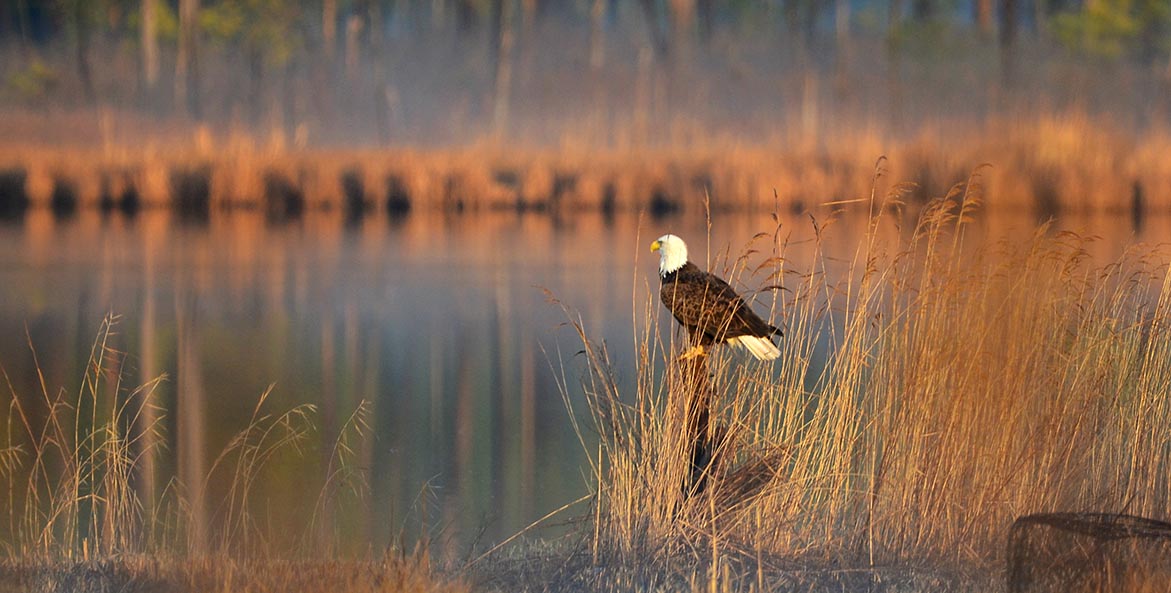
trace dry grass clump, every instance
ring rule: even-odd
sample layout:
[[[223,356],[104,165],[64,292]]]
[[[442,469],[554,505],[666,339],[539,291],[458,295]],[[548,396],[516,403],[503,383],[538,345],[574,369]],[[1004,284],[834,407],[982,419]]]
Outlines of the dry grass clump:
[[[1166,395],[1171,384],[1171,276],[1154,251],[1138,247],[1108,266],[1092,262],[1085,249],[1091,239],[1039,228],[1031,242],[982,245],[968,237],[979,196],[979,175],[927,206],[913,228],[895,233],[904,185],[870,199],[871,225],[852,256],[826,253],[820,240],[810,269],[792,269],[782,229],[758,237],[723,267],[725,277],[751,276],[757,284],[782,286],[756,304],[772,302],[772,318],[785,329],[781,360],[764,365],[718,348],[710,360],[715,396],[710,437],[719,443],[706,490],[687,495],[691,443],[684,430],[685,386],[678,375],[673,330],[658,326],[657,286],[652,288],[641,317],[637,386],[627,391],[612,379],[604,348],[584,338],[590,363],[586,391],[601,444],[590,452],[599,494],[591,543],[594,557],[638,558],[677,566],[707,565],[712,579],[731,559],[780,557],[833,566],[869,566],[926,562],[936,566],[983,567],[999,565],[1009,525],[1021,514],[1050,511],[1120,512],[1159,518],[1171,517],[1171,410]],[[772,256],[758,267],[748,263],[755,250]]]
[[[105,320],[92,347],[79,393],[73,399],[63,390],[51,391],[43,382],[39,400],[21,400],[8,382],[9,398],[0,472],[5,488],[4,508],[8,516],[6,552],[27,558],[47,558],[58,554],[68,557],[111,554],[117,551],[137,551],[150,540],[141,500],[133,486],[137,464],[155,454],[160,426],[157,420],[143,426],[144,410],[155,405],[151,398],[161,378],[129,391],[121,385],[121,377],[108,375],[120,354],[110,346],[113,318]]]
[[[165,376],[133,389],[123,384],[125,354],[114,348],[116,316],[105,318],[90,353],[80,390],[74,395],[42,385],[40,393],[31,398],[15,392],[4,373],[10,396],[0,446],[0,517],[7,517],[0,527],[0,591],[317,591],[382,592],[462,591],[465,585],[439,575],[424,544],[408,554],[393,547],[380,557],[349,558],[337,551],[345,548],[327,518],[337,506],[361,501],[366,487],[356,461],[368,432],[369,407],[361,402],[339,429],[326,457],[317,503],[303,525],[273,525],[254,493],[265,472],[292,454],[303,453],[317,424],[315,407],[304,405],[273,413],[267,404],[271,388],[259,397],[247,425],[232,437],[204,474],[186,483],[178,476],[159,486],[146,477],[165,443],[165,411],[155,399],[155,390]],[[213,504],[208,499],[213,479],[227,484]],[[300,480],[309,489],[315,482],[311,476]]]

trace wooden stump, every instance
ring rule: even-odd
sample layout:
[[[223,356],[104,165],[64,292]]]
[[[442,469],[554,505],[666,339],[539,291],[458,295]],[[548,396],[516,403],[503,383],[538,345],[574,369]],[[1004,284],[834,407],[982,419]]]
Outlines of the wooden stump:
[[[676,360],[679,370],[680,388],[677,392],[684,396],[686,404],[684,422],[688,445],[690,465],[690,473],[687,481],[683,486],[684,497],[703,492],[707,479],[715,465],[716,441],[710,433],[710,407],[713,394],[707,363],[707,354],[703,353],[689,358],[681,358]]]

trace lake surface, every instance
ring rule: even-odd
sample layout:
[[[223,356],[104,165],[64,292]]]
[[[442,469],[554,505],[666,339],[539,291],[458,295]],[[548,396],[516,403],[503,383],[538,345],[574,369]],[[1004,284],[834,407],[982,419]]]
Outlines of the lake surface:
[[[139,482],[148,500],[162,496],[171,477],[195,484],[210,474],[194,514],[214,531],[232,476],[214,463],[235,434],[246,427],[263,392],[274,386],[263,410],[277,414],[303,404],[314,404],[313,430],[295,451],[279,454],[261,473],[250,501],[255,522],[280,544],[293,544],[306,533],[328,475],[338,467],[330,452],[361,402],[368,406],[367,428],[345,464],[364,485],[362,496],[339,495],[322,520],[351,549],[414,541],[424,532],[457,555],[496,542],[590,491],[589,465],[564,403],[562,382],[580,410],[581,345],[561,307],[548,301],[546,289],[579,315],[591,338],[606,341],[620,385],[634,388],[635,329],[650,309],[665,323],[669,319],[657,304],[657,257],[647,251],[650,241],[668,231],[688,239],[694,261],[719,261],[722,248],[736,255],[754,234],[776,229],[768,213],[714,216],[710,235],[702,217],[654,218],[625,216],[482,213],[455,216],[421,212],[394,219],[372,216],[350,225],[337,213],[309,213],[297,220],[274,222],[255,211],[231,212],[193,223],[150,209],[130,218],[84,210],[64,220],[39,209],[0,225],[0,362],[13,387],[3,392],[0,419],[8,423],[14,396],[36,417],[46,412],[31,341],[50,396],[63,389],[71,402],[79,390],[93,340],[107,314],[120,316],[111,345],[127,355],[115,370],[129,387],[166,375],[155,395],[164,445],[149,478]],[[1102,237],[1091,245],[1097,258],[1113,258],[1136,240],[1162,241],[1168,234],[1169,220],[1120,218],[1059,220],[1057,225]],[[845,273],[866,225],[862,216],[847,216],[825,233],[826,274]],[[787,267],[808,270],[816,257],[808,212],[781,218]],[[1029,237],[1036,224],[1030,214],[987,217],[981,225],[989,236]],[[580,506],[553,520],[562,522],[587,510]],[[755,308],[764,312],[772,298],[762,295]],[[761,279],[744,278],[739,287],[760,286]]]

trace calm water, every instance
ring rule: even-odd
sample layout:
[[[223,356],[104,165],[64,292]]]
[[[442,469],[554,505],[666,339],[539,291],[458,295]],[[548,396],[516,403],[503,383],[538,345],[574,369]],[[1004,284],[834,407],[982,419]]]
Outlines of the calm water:
[[[201,224],[186,224],[163,212],[145,212],[132,219],[83,211],[67,221],[36,211],[0,229],[0,363],[25,407],[43,414],[44,407],[26,329],[51,392],[77,393],[92,342],[105,315],[120,314],[113,346],[128,354],[121,369],[125,381],[136,385],[164,374],[168,377],[158,392],[166,448],[158,461],[153,484],[141,486],[156,493],[175,474],[188,483],[205,474],[235,433],[245,427],[262,392],[275,385],[265,409],[276,414],[307,402],[316,406],[315,429],[297,454],[280,455],[263,473],[252,501],[258,523],[291,541],[306,533],[338,433],[361,401],[369,403],[369,431],[357,443],[351,464],[368,487],[362,497],[333,504],[327,520],[353,548],[418,537],[422,525],[456,553],[498,540],[589,491],[586,457],[569,421],[558,382],[564,375],[574,399],[583,366],[573,355],[581,348],[561,309],[547,302],[543,287],[580,313],[591,336],[606,340],[621,383],[633,387],[633,327],[646,308],[648,283],[657,291],[656,260],[647,250],[650,241],[667,230],[688,238],[696,262],[707,260],[706,226],[703,220],[585,216],[567,219],[502,213],[454,217],[416,213],[396,222],[375,216],[348,228],[338,215],[312,214],[299,221],[275,224],[252,212],[221,215]],[[1093,247],[1111,258],[1132,241],[1167,237],[1167,220],[1150,221],[1138,230],[1129,218],[1071,222],[1065,225],[1104,237]],[[717,216],[712,224],[712,253],[729,245],[737,251],[754,233],[773,230],[768,214]],[[791,268],[807,269],[812,256],[808,216],[794,215],[784,222]],[[846,220],[835,226],[826,243],[830,256],[849,259],[864,225]],[[220,471],[210,478],[199,516],[214,526],[231,473]],[[1028,234],[1032,221],[1010,215],[985,226]],[[0,418],[7,421],[9,393],[5,390]]]

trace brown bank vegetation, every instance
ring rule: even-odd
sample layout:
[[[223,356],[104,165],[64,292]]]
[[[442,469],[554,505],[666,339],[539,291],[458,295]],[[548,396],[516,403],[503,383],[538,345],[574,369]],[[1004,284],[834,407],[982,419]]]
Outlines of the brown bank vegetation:
[[[0,144],[0,211],[15,217],[28,208],[49,208],[66,213],[78,208],[137,209],[166,206],[197,217],[230,208],[260,209],[275,217],[298,216],[307,210],[339,210],[354,218],[373,213],[401,216],[415,210],[470,212],[489,210],[531,210],[557,213],[639,211],[666,214],[682,211],[702,212],[707,197],[713,210],[769,211],[778,206],[800,212],[824,203],[858,198],[871,192],[868,171],[876,154],[890,157],[894,177],[916,183],[920,189],[906,197],[916,207],[965,179],[972,167],[985,162],[986,208],[998,211],[1026,211],[1048,216],[1061,212],[1143,214],[1171,213],[1171,136],[1154,129],[1140,136],[1116,133],[1109,119],[1072,112],[1025,120],[1006,118],[981,124],[940,122],[921,126],[913,137],[897,140],[865,130],[828,138],[794,136],[783,144],[738,144],[727,140],[606,149],[570,142],[558,148],[533,148],[488,141],[444,149],[298,149],[279,142],[266,144],[245,136],[216,137],[205,129],[178,129],[163,142],[157,133],[132,141],[61,145],[14,141],[37,136],[37,125],[58,125],[39,115],[7,118],[7,141]],[[81,117],[77,126],[98,126]]]

